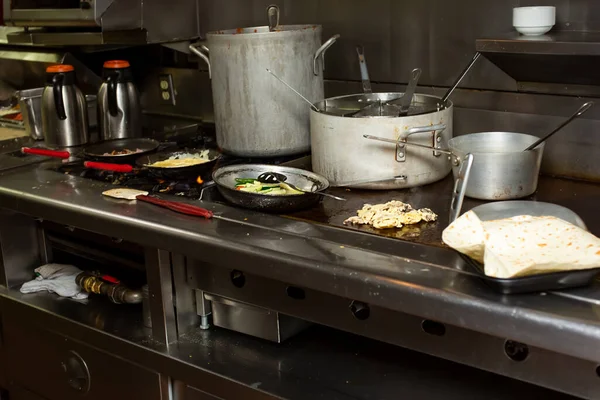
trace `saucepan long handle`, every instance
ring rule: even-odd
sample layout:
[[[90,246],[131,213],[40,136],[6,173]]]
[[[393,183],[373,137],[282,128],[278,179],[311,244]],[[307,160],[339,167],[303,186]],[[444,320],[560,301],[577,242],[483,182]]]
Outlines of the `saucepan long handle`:
[[[445,154],[452,155],[451,151],[440,149],[430,146],[419,144],[398,140],[389,139],[372,135],[363,135],[363,137],[367,139],[379,141],[392,144],[398,144],[405,145],[422,148],[440,152]]]
[[[450,207],[450,215],[449,224],[453,223],[459,216],[461,211],[466,191],[473,162],[473,155],[469,153],[465,157],[461,162],[458,175],[455,180]]]

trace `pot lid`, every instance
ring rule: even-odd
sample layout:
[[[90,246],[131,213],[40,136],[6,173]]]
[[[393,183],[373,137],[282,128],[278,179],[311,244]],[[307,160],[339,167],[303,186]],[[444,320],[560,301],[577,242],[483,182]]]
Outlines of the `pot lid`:
[[[386,93],[363,93],[329,98],[314,104],[322,113],[335,116],[344,117],[366,118],[381,117],[387,118],[394,117],[398,117],[399,111],[399,101],[403,94],[400,92],[390,92]],[[423,94],[414,94],[408,113],[407,117],[437,112],[452,107],[452,102],[448,100],[444,106],[440,104],[441,98],[436,96]]]
[[[56,65],[52,65],[47,67],[46,72],[49,73],[61,73],[74,71],[74,67],[71,65],[63,64],[60,64]]]
[[[109,60],[111,61],[106,61],[103,65],[104,68],[113,69],[118,69],[131,67],[128,61],[124,60]]]

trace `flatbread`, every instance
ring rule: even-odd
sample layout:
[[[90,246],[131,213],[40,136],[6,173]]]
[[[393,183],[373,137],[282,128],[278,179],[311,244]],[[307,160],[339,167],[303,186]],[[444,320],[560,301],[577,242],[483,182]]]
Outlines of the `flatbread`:
[[[572,224],[552,216],[535,217],[531,216],[519,216],[511,218],[483,222],[472,212],[468,212],[458,219],[443,232],[442,240],[451,247],[484,264],[485,275],[498,278],[512,278],[551,272],[588,269],[600,267],[600,239],[588,232]]]
[[[101,193],[105,196],[111,197],[113,198],[131,200],[135,200],[138,195],[148,195],[148,192],[134,189],[122,188],[114,188],[116,189],[111,189]]]
[[[484,252],[485,248],[483,223],[474,212],[469,211],[455,220],[452,224],[443,231],[442,236],[442,241],[452,248],[466,255],[483,264],[484,262]]]

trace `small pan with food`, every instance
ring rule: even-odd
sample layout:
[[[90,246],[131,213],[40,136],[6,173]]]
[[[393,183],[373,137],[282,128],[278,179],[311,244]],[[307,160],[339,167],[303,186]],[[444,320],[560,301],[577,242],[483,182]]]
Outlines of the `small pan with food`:
[[[176,151],[166,151],[137,158],[135,163],[140,168],[146,168],[154,176],[160,178],[177,178],[183,176],[200,176],[211,171],[221,155],[219,151],[215,149],[196,148]]]
[[[128,164],[122,164],[100,163],[86,162],[84,165],[89,168],[125,173],[146,171],[153,176],[164,179],[180,179],[201,176],[211,171],[221,154],[219,151],[212,149],[186,149],[188,150],[166,151],[140,157],[135,160],[135,167]]]
[[[141,155],[155,152],[159,146],[159,142],[153,139],[140,138],[134,139],[120,139],[108,141],[77,149],[56,150],[41,148],[36,148],[24,147],[20,150],[25,154],[29,154],[62,159],[67,163],[78,163],[87,160],[109,163],[119,164],[132,162]]]
[[[254,164],[237,165],[222,167],[213,172],[213,180],[222,196],[231,203],[238,206],[265,212],[287,213],[312,207],[317,204],[322,197],[319,192],[329,188],[329,182],[323,177],[315,173],[300,169],[281,166]],[[277,174],[279,183],[264,183],[258,177],[266,173]]]

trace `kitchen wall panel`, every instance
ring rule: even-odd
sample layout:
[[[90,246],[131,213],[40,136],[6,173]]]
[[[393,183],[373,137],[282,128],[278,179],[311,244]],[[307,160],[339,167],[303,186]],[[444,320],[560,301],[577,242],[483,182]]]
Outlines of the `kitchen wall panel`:
[[[553,5],[557,7],[557,30],[600,30],[600,1],[595,0],[238,0],[199,0],[200,24],[203,32],[215,30],[266,24],[265,6],[276,2],[281,8],[281,24],[307,23],[324,25],[324,40],[337,32],[343,37],[327,52],[325,77],[329,80],[326,86],[326,95],[354,93],[360,89],[360,75],[355,46],[364,45],[371,79],[379,90],[386,87],[402,91],[411,70],[417,66],[423,69],[419,91],[442,94],[473,56],[476,38],[498,36],[512,31],[512,8],[516,6]],[[460,86],[466,89],[458,92],[453,99],[457,108],[455,119],[455,134],[463,134],[476,131],[509,129],[541,134],[575,110],[585,100],[574,97],[517,93],[517,85],[514,80],[483,57]],[[543,169],[547,173],[600,180],[600,160],[593,155],[600,150],[600,104],[577,123],[548,143]],[[202,107],[202,116],[210,120],[210,107]],[[205,82],[201,85],[205,94],[209,84]]]

